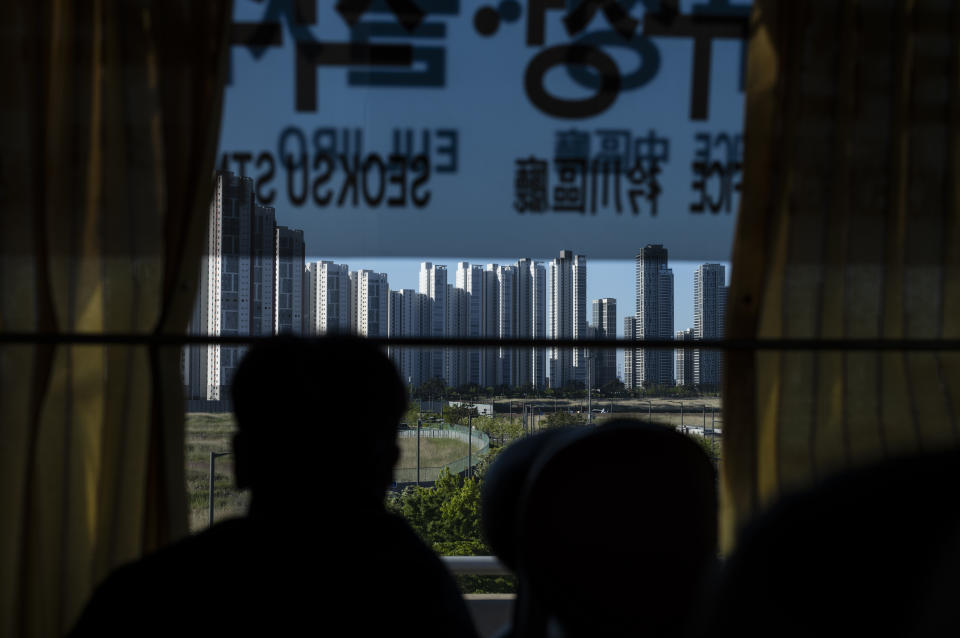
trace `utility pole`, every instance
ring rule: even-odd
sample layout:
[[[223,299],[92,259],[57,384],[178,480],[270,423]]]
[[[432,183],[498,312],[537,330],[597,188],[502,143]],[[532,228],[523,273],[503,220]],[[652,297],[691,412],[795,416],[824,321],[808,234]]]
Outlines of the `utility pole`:
[[[420,454],[420,444],[421,430],[422,420],[418,418],[417,425],[417,456],[416,454],[417,464],[416,477],[418,488],[420,485],[420,471],[421,467]]]
[[[681,429],[684,433],[686,432],[684,424],[684,418],[683,401],[680,401]]]

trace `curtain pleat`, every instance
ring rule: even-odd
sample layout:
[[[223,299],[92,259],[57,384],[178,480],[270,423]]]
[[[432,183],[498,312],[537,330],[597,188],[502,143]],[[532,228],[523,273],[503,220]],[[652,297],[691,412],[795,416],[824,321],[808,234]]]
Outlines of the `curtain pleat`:
[[[0,30],[3,59],[9,61],[0,123],[0,330],[22,332],[184,333],[195,294],[219,128],[231,4],[186,1],[50,0],[10,6]],[[69,629],[97,583],[116,566],[187,533],[183,446],[183,410],[179,348],[112,345],[39,346],[27,344],[0,346],[0,508],[5,518],[0,525],[0,636],[61,635]]]
[[[944,0],[832,1],[787,3],[761,0],[755,3],[748,56],[745,187],[735,242],[727,330],[732,338],[859,339],[953,339],[960,330],[958,247],[958,127],[960,108],[960,5]],[[884,458],[957,445],[960,362],[957,353],[924,351],[766,351],[732,353],[726,359],[724,398],[727,421],[722,527],[725,544],[730,547],[737,529],[759,509],[784,492],[801,489],[834,472]]]

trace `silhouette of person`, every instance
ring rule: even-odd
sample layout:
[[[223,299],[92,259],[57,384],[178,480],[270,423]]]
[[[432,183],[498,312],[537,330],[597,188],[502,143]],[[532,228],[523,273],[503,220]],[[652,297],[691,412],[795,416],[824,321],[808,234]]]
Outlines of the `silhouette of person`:
[[[518,574],[518,596],[512,628],[503,630],[500,636],[539,637],[560,635],[568,638],[618,636],[683,636],[695,628],[700,606],[716,567],[717,505],[714,468],[701,446],[672,428],[616,418],[596,428],[586,428],[526,442],[526,447],[506,450],[491,467],[488,476],[490,494],[482,515],[492,549]],[[520,496],[504,497],[511,491]]]
[[[375,636],[415,635],[452,637],[477,635],[462,597],[445,566],[403,520],[384,511],[384,494],[399,454],[395,431],[406,406],[405,390],[390,360],[374,346],[355,337],[329,337],[311,341],[284,336],[251,347],[232,379],[232,394],[238,429],[233,442],[237,486],[252,490],[249,515],[219,523],[115,571],[97,590],[75,626],[72,636],[114,634],[147,635],[222,634],[287,635],[299,633]]]
[[[957,611],[960,589],[960,509],[955,489],[960,477],[960,449],[896,458],[835,474],[811,488],[786,495],[749,523],[738,537],[737,546],[723,568],[704,635],[763,636],[955,636],[960,634],[960,615]]]

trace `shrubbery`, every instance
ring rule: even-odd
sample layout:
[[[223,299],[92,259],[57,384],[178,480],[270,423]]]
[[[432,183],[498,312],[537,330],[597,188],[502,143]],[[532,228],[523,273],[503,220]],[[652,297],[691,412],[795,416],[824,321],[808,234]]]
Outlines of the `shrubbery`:
[[[388,510],[405,518],[418,535],[439,555],[469,556],[474,555],[490,555],[491,551],[482,538],[480,527],[480,495],[482,483],[482,476],[492,459],[492,453],[478,465],[477,478],[464,479],[452,474],[445,467],[433,487],[410,487],[401,492],[389,495],[387,501]],[[511,593],[515,591],[514,577],[503,577],[462,575],[456,577],[459,587],[466,593]]]

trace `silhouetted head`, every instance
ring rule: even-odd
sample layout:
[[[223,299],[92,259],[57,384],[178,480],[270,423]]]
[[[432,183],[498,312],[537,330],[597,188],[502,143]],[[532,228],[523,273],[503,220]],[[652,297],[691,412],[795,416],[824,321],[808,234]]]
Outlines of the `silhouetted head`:
[[[956,613],[960,590],[960,506],[956,493],[960,470],[960,450],[896,459],[834,475],[811,489],[786,495],[750,523],[739,536],[736,549],[725,564],[708,630],[712,635],[801,637],[825,635],[946,636],[960,634],[960,614]]]
[[[517,571],[517,545],[521,498],[529,473],[535,461],[540,454],[549,452],[551,445],[586,432],[586,428],[551,428],[515,442],[499,453],[484,477],[481,495],[481,528],[485,541],[503,564],[512,570]]]
[[[399,453],[396,442],[396,427],[406,407],[405,391],[392,363],[378,348],[358,337],[336,336],[310,340],[282,336],[253,346],[242,360],[233,378],[232,395],[238,430],[234,442],[236,476],[238,488],[251,488],[253,499],[251,511],[291,506],[310,507],[303,497],[314,497],[322,487],[324,501],[340,499],[350,507],[382,506],[383,495]]]
[[[519,543],[519,570],[542,609],[558,620],[567,636],[677,635],[685,629],[700,602],[705,581],[716,565],[717,507],[715,472],[702,447],[673,429],[619,418],[551,448],[550,453],[539,456],[531,471],[522,501]]]

